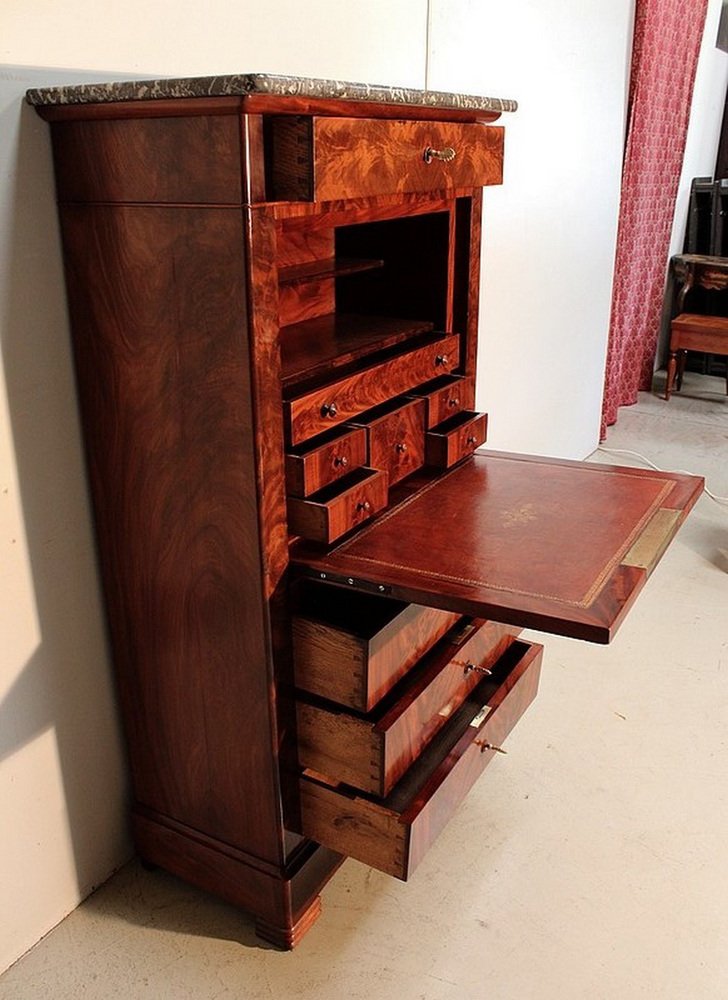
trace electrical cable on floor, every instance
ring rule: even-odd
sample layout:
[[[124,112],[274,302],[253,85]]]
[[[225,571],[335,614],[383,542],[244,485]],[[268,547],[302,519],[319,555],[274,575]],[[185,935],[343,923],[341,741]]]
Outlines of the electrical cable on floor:
[[[680,469],[676,470],[663,470],[642,454],[634,451],[622,449],[617,449],[599,446],[597,450],[606,453],[626,455],[632,456],[640,460],[653,469],[660,472],[669,471],[675,471],[682,474],[689,475],[698,475],[695,473]],[[717,503],[724,504],[728,504],[728,497],[721,497],[712,493],[706,486],[704,489],[705,494],[711,499]]]

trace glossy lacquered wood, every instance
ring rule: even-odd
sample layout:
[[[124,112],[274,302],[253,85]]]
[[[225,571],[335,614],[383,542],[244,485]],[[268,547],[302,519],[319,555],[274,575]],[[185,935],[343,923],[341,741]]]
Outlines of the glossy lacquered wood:
[[[472,378],[447,374],[411,391],[410,395],[422,398],[425,402],[426,426],[428,430],[432,428],[464,410],[472,409],[474,396],[474,387]]]
[[[474,450],[485,442],[487,434],[487,415],[464,410],[428,431],[426,435],[426,460],[428,465],[443,469],[447,469],[465,457],[472,454]]]
[[[379,796],[385,796],[418,756],[433,736],[449,721],[465,699],[514,639],[514,629],[493,623],[475,622],[466,619],[451,630],[370,713],[364,716],[347,712],[328,703],[299,699],[297,709],[299,759],[302,766],[325,775],[335,783],[340,782]]]
[[[337,430],[314,440],[313,444],[289,451],[286,456],[286,487],[289,494],[296,497],[306,497],[364,465],[367,461],[367,438],[365,428],[355,427],[344,431]]]
[[[369,712],[410,669],[460,619],[458,614],[433,608],[399,602],[369,594],[352,595],[340,588],[307,581],[298,591],[296,610],[292,618],[295,683],[298,688],[361,712]]]
[[[452,335],[402,353],[384,361],[370,365],[324,386],[289,400],[283,405],[287,416],[291,443],[296,445],[345,421],[350,421],[359,414],[405,392],[420,383],[427,381],[435,375],[451,371],[459,365],[460,337]]]
[[[493,668],[493,676],[484,681],[474,690],[448,726],[444,727],[391,793],[381,800],[358,793],[342,785],[333,786],[312,772],[305,772],[301,780],[301,829],[312,839],[403,880],[410,876],[469,790],[496,752],[492,747],[500,747],[537,692],[542,654],[542,646],[514,642]],[[481,724],[472,725],[480,713],[485,717]]]
[[[496,184],[502,182],[503,128],[448,122],[424,122],[350,119],[335,117],[280,117],[270,121],[272,157],[272,197],[287,200],[333,201],[345,197],[368,197],[394,192],[424,192]]]
[[[476,453],[472,458],[438,478],[383,515],[372,525],[326,554],[298,546],[292,559],[311,573],[325,572],[330,579],[355,587],[380,587],[397,599],[425,603],[471,615],[600,642],[609,641],[662,552],[701,493],[704,481],[698,477],[584,463],[504,455]]]
[[[329,544],[355,527],[367,521],[386,506],[388,495],[388,484],[386,472],[365,467],[351,473],[307,498],[288,497],[288,517],[289,531],[293,534],[325,544]]]
[[[378,410],[374,410],[356,423],[366,432],[368,448],[367,462],[372,468],[381,469],[387,472],[389,486],[393,485],[422,467],[425,460],[425,401],[400,399]]]

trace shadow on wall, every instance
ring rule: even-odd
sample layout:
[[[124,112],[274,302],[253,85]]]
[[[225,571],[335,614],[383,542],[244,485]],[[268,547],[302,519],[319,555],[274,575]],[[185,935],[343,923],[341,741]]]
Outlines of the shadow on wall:
[[[0,664],[7,692],[0,703],[0,766],[44,732],[53,730],[68,817],[48,815],[48,826],[37,837],[58,840],[64,836],[63,823],[67,823],[72,843],[80,898],[131,854],[125,827],[125,766],[115,706],[96,566],[77,415],[56,213],[48,127],[22,99],[26,88],[54,82],[78,82],[83,75],[1,67],[0,72],[0,155],[5,162],[0,165],[0,217],[4,222],[0,239],[4,275],[0,293],[0,336],[12,435],[40,640],[28,663]],[[10,581],[10,593],[16,592],[26,581]]]

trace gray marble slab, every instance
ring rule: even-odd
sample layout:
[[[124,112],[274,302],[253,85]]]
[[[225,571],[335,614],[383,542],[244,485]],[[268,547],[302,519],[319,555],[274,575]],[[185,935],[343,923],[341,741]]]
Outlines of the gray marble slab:
[[[321,79],[262,74],[234,75],[86,84],[27,90],[26,99],[31,105],[40,106],[220,96],[243,96],[254,94],[369,101],[383,103],[486,111],[498,113],[515,111],[518,103],[514,100],[398,87],[390,87]]]

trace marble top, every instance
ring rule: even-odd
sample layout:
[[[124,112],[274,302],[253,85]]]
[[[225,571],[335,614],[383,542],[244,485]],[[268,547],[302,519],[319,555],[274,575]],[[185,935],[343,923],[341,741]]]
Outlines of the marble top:
[[[254,94],[347,100],[448,108],[498,113],[515,111],[518,103],[514,100],[398,87],[381,86],[332,80],[253,73],[234,75],[85,84],[76,86],[51,87],[27,90],[26,99],[31,105],[42,106],[202,97],[244,96]]]

